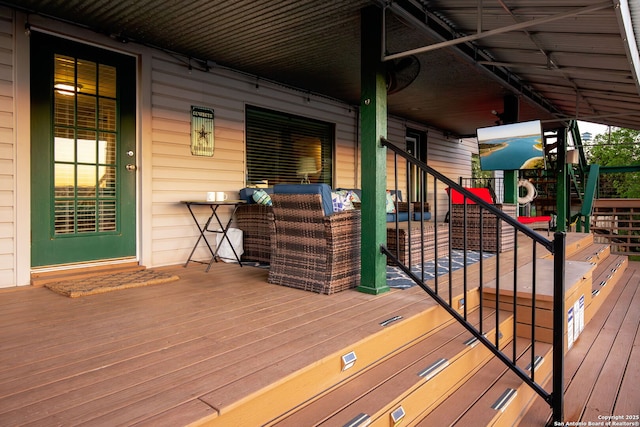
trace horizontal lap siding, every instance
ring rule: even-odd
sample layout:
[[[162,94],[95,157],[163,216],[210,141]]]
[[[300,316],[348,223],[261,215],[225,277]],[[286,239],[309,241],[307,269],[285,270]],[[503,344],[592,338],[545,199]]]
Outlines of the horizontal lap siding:
[[[15,165],[14,94],[13,64],[14,58],[13,20],[11,9],[0,7],[0,287],[14,286],[16,282],[15,265],[15,208]]]
[[[354,142],[356,135],[357,109],[334,101],[260,80],[256,89],[256,78],[214,66],[208,73],[195,68],[190,72],[185,64],[160,52],[154,52],[152,60],[151,141],[143,141],[143,150],[151,150],[152,185],[151,194],[151,231],[152,259],[148,266],[156,266],[180,263],[186,260],[199,234],[186,208],[178,201],[203,199],[207,191],[226,191],[230,198],[238,198],[238,192],[245,184],[246,165],[244,123],[245,105],[251,105],[329,122],[336,125],[336,139],[334,173],[334,181],[337,186],[354,187],[357,179]],[[215,148],[213,157],[197,157],[190,154],[190,109],[191,105],[213,108],[215,116]],[[206,248],[203,243],[196,252],[195,259],[208,259]],[[228,219],[231,209],[219,208],[224,222]],[[208,214],[208,208],[201,208],[198,212],[203,220]],[[215,243],[215,235],[209,242]]]
[[[456,137],[448,137],[440,130],[429,128],[421,124],[409,122],[399,118],[391,117],[388,122],[388,140],[404,149],[406,129],[409,128],[426,132],[427,136],[427,164],[434,169],[456,182],[462,177],[471,177],[471,157],[473,153],[477,153],[477,144],[475,139],[460,139]],[[439,182],[435,192],[438,206],[438,221],[441,221],[448,210],[448,197],[445,191],[446,186]],[[387,179],[387,187],[391,189],[394,185],[394,162],[392,154],[388,154],[387,167],[388,172]],[[406,193],[406,184],[405,179],[406,165],[398,158],[398,172],[399,188]],[[433,215],[434,195],[433,179],[429,176],[427,186],[427,201],[431,204]]]

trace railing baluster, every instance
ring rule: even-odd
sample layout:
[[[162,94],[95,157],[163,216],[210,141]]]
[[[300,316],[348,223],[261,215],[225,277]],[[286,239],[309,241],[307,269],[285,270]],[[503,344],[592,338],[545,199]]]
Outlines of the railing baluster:
[[[518,261],[517,250],[518,252],[518,244],[517,239],[518,237],[517,230],[514,229],[514,261],[513,284],[513,346],[513,355],[512,359],[515,363],[517,359],[517,349],[516,351],[517,343],[517,295],[518,285],[517,281]]]
[[[535,345],[536,335],[535,331],[536,319],[536,300],[535,296],[537,295],[537,242],[533,242],[532,251],[533,264],[532,285],[532,301],[531,332],[531,366],[534,366],[535,358]],[[535,381],[535,374],[534,376],[535,369],[532,369],[531,376],[532,381]]]
[[[484,328],[483,323],[484,315],[483,292],[484,274],[483,276],[484,266],[484,251],[483,253],[484,243],[483,237],[484,231],[484,215],[480,215],[479,220],[480,235],[479,242],[479,282],[480,301],[479,308],[479,313],[480,321],[479,325],[481,333],[484,333]]]
[[[434,254],[435,290],[425,283],[424,257],[427,249],[423,240],[425,225],[421,217],[413,217],[410,207],[407,234],[409,241],[407,258],[410,266],[400,263],[398,257],[382,246],[381,251],[394,260],[402,271],[440,305],[523,381],[527,384],[549,404],[553,411],[554,420],[561,420],[563,412],[562,379],[557,385],[556,378],[563,375],[563,333],[554,333],[554,379],[553,392],[549,393],[535,382],[536,354],[536,311],[537,277],[536,269],[537,245],[541,244],[554,254],[554,301],[558,301],[557,293],[564,290],[564,233],[561,240],[556,236],[551,242],[529,228],[522,225],[491,204],[487,204],[478,197],[422,162],[406,154],[399,148],[383,139],[382,144],[394,152],[395,175],[394,180],[395,190],[398,191],[398,156],[404,158],[406,163],[406,175],[407,203],[412,206],[414,187],[420,186],[420,195],[416,197],[415,206],[421,208],[420,216],[424,213],[425,195],[429,174],[433,179],[433,188]],[[447,299],[439,295],[438,242],[438,183],[460,192],[463,198],[462,225],[462,271],[464,307],[462,311],[453,308],[453,283],[452,264],[453,250],[452,239],[447,239],[449,271],[448,278],[449,295]],[[518,309],[518,290],[521,286],[517,281],[519,234],[531,239],[533,262],[532,287],[531,342],[526,351],[531,351],[531,372],[526,372],[517,365],[517,328],[521,310]],[[508,303],[508,299],[500,301],[502,236],[501,227],[512,227],[514,232],[513,267],[513,338],[504,338],[512,340],[513,350],[510,357],[500,350],[500,309]],[[483,294],[484,290],[484,215],[496,217],[495,229],[486,231],[495,235],[495,332],[495,338],[492,343],[485,335]],[[471,203],[478,205],[480,227],[479,263],[480,319],[478,329],[468,322],[468,307],[467,294],[471,285],[468,267],[469,255],[467,222]],[[412,223],[417,218],[422,222],[413,234],[420,232],[421,279],[411,270],[412,258],[411,253]],[[563,331],[564,300],[554,304],[554,331]],[[413,182],[410,177],[411,169],[415,165],[420,172],[419,180]],[[399,255],[398,214],[396,220],[396,255]],[[450,216],[452,209],[452,199],[448,197],[448,205]],[[448,230],[452,236],[452,221],[449,217]]]

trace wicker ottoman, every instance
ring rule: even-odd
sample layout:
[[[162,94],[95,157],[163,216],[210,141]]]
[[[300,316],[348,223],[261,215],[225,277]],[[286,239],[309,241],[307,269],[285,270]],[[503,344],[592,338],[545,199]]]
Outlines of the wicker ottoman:
[[[415,264],[435,259],[435,244],[436,224],[430,223],[411,222],[411,231],[409,234],[409,229],[408,222],[398,223],[398,232],[396,237],[396,226],[390,224],[387,228],[387,247],[391,253],[396,254],[401,263],[406,264],[410,261],[408,257],[410,246],[411,256],[411,263]],[[449,229],[447,224],[441,223],[437,225],[437,238],[438,256],[446,256],[448,253]],[[389,257],[386,264],[390,265],[396,265]],[[424,255],[422,252],[422,244],[424,241]]]
[[[466,239],[466,250],[480,250],[481,244],[480,233],[480,207],[477,205],[467,205],[466,210],[466,237],[464,234],[465,219],[464,214],[464,205],[452,205],[451,214],[452,248],[459,249],[464,249]],[[489,252],[502,252],[513,249],[515,241],[515,231],[513,227],[501,221],[497,221],[497,216],[485,209],[482,209],[482,250]],[[494,205],[508,215],[515,218],[516,214],[517,206],[513,204],[504,204],[502,205]]]

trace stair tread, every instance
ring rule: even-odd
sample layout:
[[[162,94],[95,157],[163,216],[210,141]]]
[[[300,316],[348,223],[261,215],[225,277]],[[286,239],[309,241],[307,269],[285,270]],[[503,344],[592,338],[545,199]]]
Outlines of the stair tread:
[[[490,368],[489,364],[479,372],[448,399],[447,405],[443,405],[438,409],[456,413],[456,418],[451,424],[464,425],[489,425],[502,415],[502,411],[492,408],[507,389],[517,390],[515,396],[519,401],[515,401],[503,409],[505,412],[509,410],[507,425],[514,424],[515,419],[519,417],[524,408],[529,406],[531,402],[531,395],[538,395],[514,373],[500,362],[492,361]],[[536,343],[536,354],[545,356],[543,364],[548,372],[551,364],[551,345],[542,343]],[[523,370],[531,361],[530,351],[526,351],[527,344],[519,342],[517,346],[519,355],[518,364]],[[450,425],[444,421],[430,416],[422,421],[430,421],[420,425]],[[455,409],[465,399],[468,404],[465,410]],[[540,380],[544,380],[546,376],[540,366],[535,373],[544,375]],[[494,368],[493,376],[487,372]],[[435,416],[442,415],[439,411]]]
[[[464,383],[455,393],[450,396],[440,405],[429,413],[416,424],[416,427],[426,427],[436,425],[442,426],[447,425],[452,425],[478,401],[481,396],[491,388],[507,370],[504,364],[497,358],[492,358],[487,364]],[[512,344],[506,347],[507,352],[511,349]]]
[[[449,359],[452,363],[470,348],[463,343],[472,336],[458,323],[454,322],[441,330],[403,350],[393,356],[370,368],[358,376],[323,395],[316,400],[290,414],[285,418],[277,422],[277,426],[292,426],[327,423],[327,425],[343,425],[361,413],[367,413],[370,417],[382,411],[395,401],[427,381],[417,374],[441,358]],[[470,320],[477,322],[478,312],[469,314]],[[501,319],[508,320],[508,315],[503,313]],[[487,314],[485,318],[490,319],[493,314]]]

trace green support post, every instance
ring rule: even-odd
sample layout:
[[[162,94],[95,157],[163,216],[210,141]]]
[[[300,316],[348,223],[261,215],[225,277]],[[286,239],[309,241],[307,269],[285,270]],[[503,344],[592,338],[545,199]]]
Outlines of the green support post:
[[[504,173],[504,204],[517,204],[518,194],[518,170],[505,170]]]
[[[382,46],[382,10],[377,7],[367,7],[362,10],[361,17],[361,159],[362,214],[361,283],[357,290],[371,294],[380,294],[390,290],[386,282],[386,256],[381,253],[380,246],[386,243],[386,212],[385,208],[386,194],[386,148],[381,146],[380,139],[387,135],[387,100],[385,67],[381,60]]]

